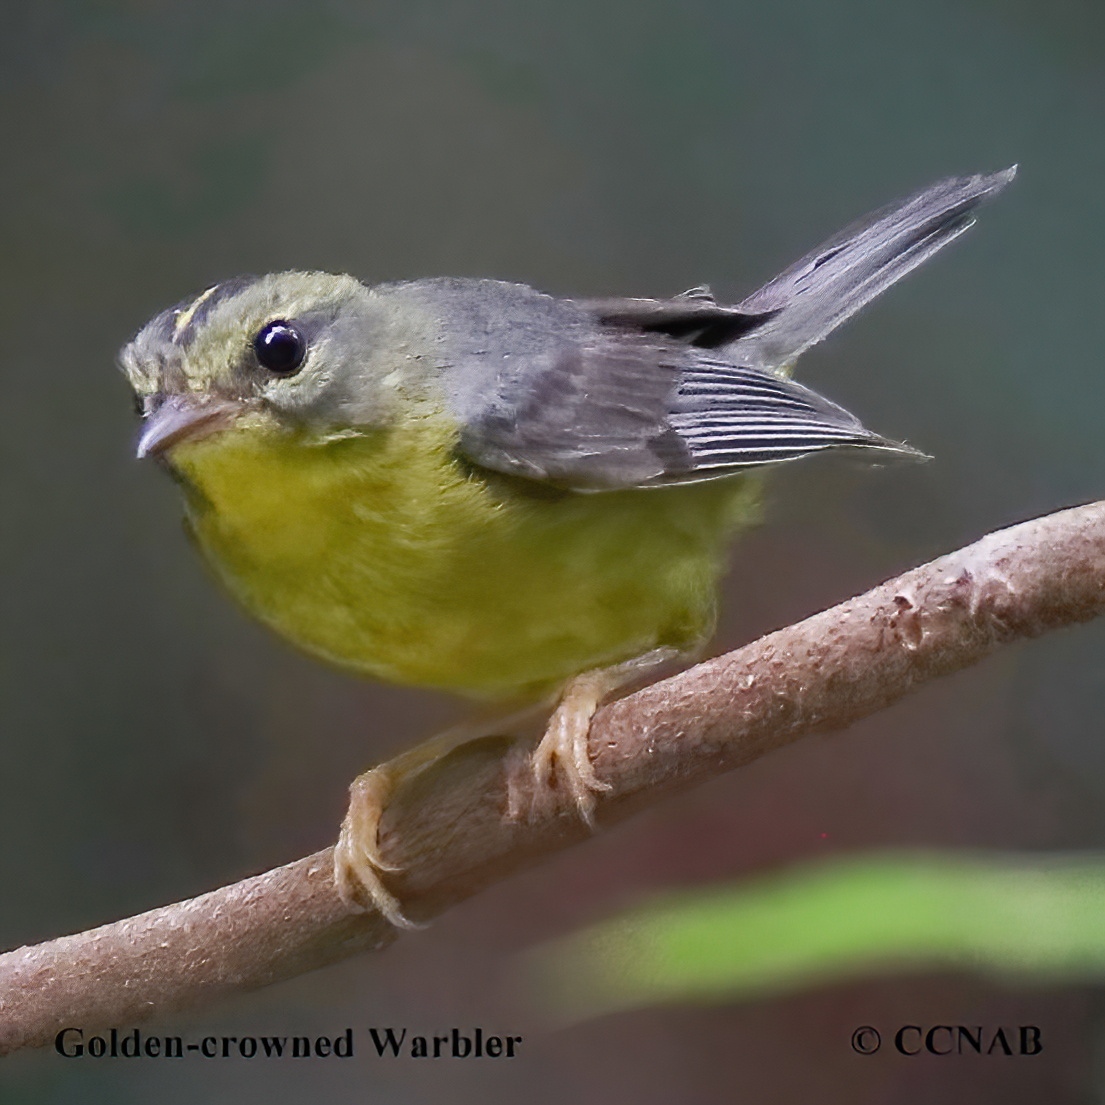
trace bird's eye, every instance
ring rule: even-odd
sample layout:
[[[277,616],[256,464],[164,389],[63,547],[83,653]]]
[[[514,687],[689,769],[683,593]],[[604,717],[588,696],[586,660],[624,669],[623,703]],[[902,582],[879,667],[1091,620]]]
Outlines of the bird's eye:
[[[281,320],[267,323],[254,338],[253,347],[258,363],[269,372],[279,376],[291,376],[298,372],[306,358],[307,342],[303,334],[292,324]]]

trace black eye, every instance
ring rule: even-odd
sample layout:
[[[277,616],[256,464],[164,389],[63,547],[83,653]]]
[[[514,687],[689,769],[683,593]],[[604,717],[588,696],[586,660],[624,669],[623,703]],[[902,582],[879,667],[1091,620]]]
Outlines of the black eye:
[[[264,368],[276,375],[289,376],[299,371],[305,359],[307,350],[307,340],[294,325],[284,321],[274,321],[265,325],[253,340],[253,347],[258,363]]]

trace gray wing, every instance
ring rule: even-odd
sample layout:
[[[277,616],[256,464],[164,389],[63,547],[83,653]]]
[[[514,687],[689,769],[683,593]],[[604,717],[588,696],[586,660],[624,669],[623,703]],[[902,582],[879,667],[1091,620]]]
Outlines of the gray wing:
[[[463,424],[459,451],[474,463],[490,469],[578,490],[599,490],[711,479],[837,447],[855,447],[876,453],[920,456],[915,451],[869,432],[854,416],[807,388],[774,373],[738,366],[675,342],[618,334],[593,344],[576,347],[511,381]]]
[[[923,453],[868,431],[855,416],[812,390],[778,374],[732,364],[700,354],[683,372],[667,422],[686,453],[681,466],[670,466],[660,482],[700,480],[728,475],[749,468],[789,461],[828,449],[843,448],[864,450],[870,460],[894,456],[927,459]]]
[[[515,357],[510,374],[500,373],[493,390],[483,391],[478,409],[472,409],[462,424],[459,451],[472,462],[494,470],[571,488],[593,490],[644,485],[662,476],[670,462],[668,454],[679,449],[679,442],[671,437],[668,421],[672,400],[678,385],[683,351],[614,332],[604,339],[598,333],[579,343],[562,344],[552,354],[518,363]]]
[[[453,395],[462,426],[460,451],[476,465],[576,489],[602,489],[711,479],[833,448],[859,448],[871,455],[924,455],[870,432],[850,413],[776,372],[969,227],[977,206],[1006,187],[1016,171],[1012,168],[995,174],[950,178],[869,215],[833,237],[733,308],[717,304],[706,288],[696,288],[672,300],[622,299],[556,301],[515,285],[494,285],[496,317],[510,318],[509,370],[496,369],[492,383],[484,354],[490,344],[503,356],[502,334],[487,343],[488,324],[482,328],[479,362],[470,356]]]

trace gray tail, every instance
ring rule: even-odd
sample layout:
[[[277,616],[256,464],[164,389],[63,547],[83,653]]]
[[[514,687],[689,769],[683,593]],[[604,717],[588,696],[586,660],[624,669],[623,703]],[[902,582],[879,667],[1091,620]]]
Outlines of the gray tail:
[[[772,313],[770,321],[726,347],[726,356],[749,367],[776,369],[790,362],[973,224],[975,208],[1000,192],[1014,179],[1015,166],[1001,172],[945,179],[905,199],[886,206],[852,224],[822,244],[738,305],[738,310],[751,314]]]

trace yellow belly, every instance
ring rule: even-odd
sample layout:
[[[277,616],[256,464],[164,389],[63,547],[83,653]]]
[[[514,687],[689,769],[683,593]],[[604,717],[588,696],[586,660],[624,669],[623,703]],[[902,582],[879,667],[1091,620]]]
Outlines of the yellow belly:
[[[453,458],[450,433],[434,420],[418,419],[394,429],[323,442],[279,431],[231,429],[173,447],[169,460],[187,490],[190,527],[215,571],[246,610],[309,653],[366,676],[483,697],[505,698],[546,694],[579,672],[628,659],[660,646],[693,647],[712,631],[716,582],[723,568],[727,535],[756,514],[757,481],[746,477],[664,488],[585,494],[549,492],[470,470]]]

